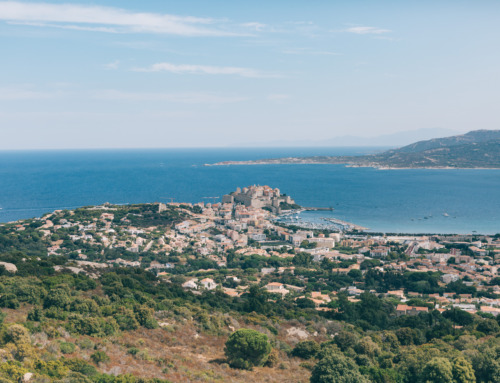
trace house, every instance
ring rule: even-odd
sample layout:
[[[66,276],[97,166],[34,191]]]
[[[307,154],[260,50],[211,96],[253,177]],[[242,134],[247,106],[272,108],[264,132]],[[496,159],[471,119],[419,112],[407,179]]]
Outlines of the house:
[[[370,256],[373,257],[387,257],[390,250],[390,248],[384,246],[380,246],[370,250]]]
[[[458,274],[445,274],[441,276],[441,280],[445,283],[448,284],[452,282],[455,282],[460,279],[460,275]]]
[[[197,279],[190,279],[182,284],[182,287],[185,289],[198,289]]]
[[[288,294],[289,292],[282,283],[274,282],[269,283],[263,287],[270,293],[276,293],[284,295]]]
[[[491,314],[496,317],[500,314],[500,308],[496,307],[486,306],[480,306],[480,311],[482,312]]]
[[[200,283],[203,288],[207,290],[214,290],[217,286],[217,285],[213,279],[209,278],[205,278],[201,280]]]
[[[396,290],[392,291],[388,291],[387,294],[388,295],[390,295],[395,296],[401,299],[405,299],[405,295],[403,290]]]
[[[397,304],[396,312],[397,316],[406,315],[411,315],[413,316],[423,312],[427,313],[429,309],[427,307],[411,306],[400,304],[398,306]]]

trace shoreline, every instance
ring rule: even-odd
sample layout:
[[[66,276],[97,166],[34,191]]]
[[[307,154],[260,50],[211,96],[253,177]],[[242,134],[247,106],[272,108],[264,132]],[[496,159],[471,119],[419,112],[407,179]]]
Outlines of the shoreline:
[[[221,162],[212,164],[204,164],[203,166],[209,167],[214,166],[244,166],[267,165],[342,165],[349,168],[371,168],[379,170],[409,170],[413,169],[440,170],[500,170],[500,167],[452,167],[446,166],[438,167],[399,167],[375,165],[361,165],[345,163],[319,162],[310,161],[298,162],[291,162],[267,161],[259,162],[247,161],[249,162],[241,161],[229,161],[225,162]]]

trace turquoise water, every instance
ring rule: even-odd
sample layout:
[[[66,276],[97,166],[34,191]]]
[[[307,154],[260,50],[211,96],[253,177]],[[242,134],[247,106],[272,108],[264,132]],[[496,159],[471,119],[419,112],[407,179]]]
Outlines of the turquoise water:
[[[266,184],[279,188],[304,206],[331,206],[336,209],[333,213],[323,212],[307,213],[314,217],[332,216],[370,228],[375,231],[429,233],[495,233],[500,232],[500,170],[434,170],[424,169],[402,170],[379,170],[368,168],[347,168],[341,165],[268,165],[207,167],[202,165],[220,161],[292,156],[360,154],[375,149],[357,148],[290,148],[286,149],[212,149],[126,150],[1,152],[0,158],[0,222],[35,217],[56,209],[98,204],[105,202],[128,203],[167,201],[170,196],[176,201],[191,202],[204,201],[203,197],[220,196],[233,190],[238,186],[253,184]]]

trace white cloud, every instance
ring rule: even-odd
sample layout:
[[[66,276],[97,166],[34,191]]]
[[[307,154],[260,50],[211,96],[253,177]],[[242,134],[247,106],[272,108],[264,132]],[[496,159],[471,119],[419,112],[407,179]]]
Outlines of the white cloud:
[[[249,98],[237,96],[225,96],[212,93],[197,92],[175,93],[136,92],[131,92],[110,89],[106,90],[100,90],[93,92],[92,97],[99,100],[116,101],[157,101],[172,102],[192,104],[223,104],[241,102],[246,100]]]
[[[35,26],[65,28],[105,32],[124,33],[137,32],[170,34],[186,36],[229,36],[237,34],[216,28],[217,20],[206,18],[153,13],[133,12],[118,8],[86,5],[35,3],[24,3],[13,1],[2,1],[0,5],[0,20],[16,23],[22,23]]]
[[[357,26],[359,27],[354,27],[348,28],[344,31],[351,33],[360,34],[381,34],[393,32],[391,30],[374,27]]]
[[[165,62],[163,63],[156,63],[147,68],[136,68],[135,71],[144,72],[168,72],[180,74],[184,73],[193,74],[225,75],[235,75],[243,77],[256,78],[261,78],[280,77],[279,75],[263,73],[250,68],[238,67],[212,66],[199,65],[181,64],[179,65]]]
[[[249,23],[244,23],[240,25],[243,27],[248,28],[254,30],[258,32],[263,31],[267,26],[267,25],[257,22],[247,22]]]

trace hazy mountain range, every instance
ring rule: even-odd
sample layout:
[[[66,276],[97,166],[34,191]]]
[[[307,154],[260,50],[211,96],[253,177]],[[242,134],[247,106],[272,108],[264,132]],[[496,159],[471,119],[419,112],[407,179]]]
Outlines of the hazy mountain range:
[[[466,134],[420,141],[397,149],[392,149],[377,154],[357,156],[325,156],[303,157],[293,157],[236,162],[231,161],[219,163],[219,165],[270,164],[346,164],[350,166],[364,167],[395,168],[500,168],[500,130],[477,130],[466,133]]]
[[[374,147],[378,146],[385,147],[399,147],[410,144],[414,142],[459,134],[460,132],[454,130],[441,128],[427,128],[380,135],[368,137],[362,137],[351,135],[347,135],[318,140],[279,140],[262,142],[256,141],[252,142],[238,143],[233,145],[237,147],[330,147],[354,147],[359,146]]]

